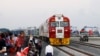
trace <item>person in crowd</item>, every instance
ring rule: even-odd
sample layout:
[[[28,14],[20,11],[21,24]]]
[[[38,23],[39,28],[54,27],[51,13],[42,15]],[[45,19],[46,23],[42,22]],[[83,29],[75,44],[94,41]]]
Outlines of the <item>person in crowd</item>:
[[[24,48],[21,52],[17,52],[16,55],[17,56],[27,56],[32,45],[30,42],[27,47]]]
[[[16,42],[17,51],[21,51],[21,49],[23,49],[25,38],[24,40],[25,36],[25,34],[22,30],[20,33],[20,34],[17,39]]]
[[[6,43],[7,51],[7,53],[10,47],[10,41],[9,43],[10,37],[10,33],[4,33],[5,36],[4,37]]]
[[[34,42],[36,49],[39,49],[37,48],[38,46],[38,41],[39,41],[36,37],[34,40],[35,44]]]
[[[38,52],[38,51],[34,45],[33,46],[32,42],[28,45],[30,46],[28,54],[28,56],[37,56]]]
[[[14,56],[16,49],[14,40],[14,36],[12,35],[10,35],[10,41],[9,39],[10,45],[9,51],[10,55],[10,56]]]
[[[2,33],[0,33],[0,56],[4,56],[4,52],[6,52],[6,43],[3,37],[4,37],[4,34]]]
[[[53,51],[54,53],[53,49],[54,48],[50,45],[47,45],[45,49],[45,56],[53,56]]]
[[[39,52],[39,56],[41,56],[42,45],[42,41],[40,39],[37,46],[37,48]]]
[[[13,40],[14,38],[14,42],[15,44],[18,37],[18,35],[16,34],[12,36],[14,36]]]
[[[17,52],[16,56],[37,56],[37,51],[35,47],[32,43],[33,42],[30,42],[27,47],[24,48],[21,52]]]
[[[28,39],[32,41],[33,37],[34,36],[30,35],[30,39]]]

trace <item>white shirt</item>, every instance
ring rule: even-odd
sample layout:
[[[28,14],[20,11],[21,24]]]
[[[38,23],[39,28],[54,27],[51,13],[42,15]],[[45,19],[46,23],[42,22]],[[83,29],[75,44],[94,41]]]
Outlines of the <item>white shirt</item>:
[[[38,43],[38,39],[35,38],[35,43]]]
[[[34,37],[30,36],[30,40],[33,40],[33,38]]]
[[[15,41],[19,38],[17,37],[15,37],[13,38],[14,42],[15,43],[17,42]]]
[[[45,51],[45,55],[48,53],[52,53],[53,56],[53,47],[51,45],[47,45]]]

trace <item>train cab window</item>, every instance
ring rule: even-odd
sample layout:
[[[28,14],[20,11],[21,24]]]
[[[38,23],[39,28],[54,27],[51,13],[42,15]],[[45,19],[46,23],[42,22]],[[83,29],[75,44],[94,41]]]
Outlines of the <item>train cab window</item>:
[[[59,27],[59,22],[55,21],[57,22],[51,22],[51,26],[54,27]]]
[[[68,26],[68,22],[65,22],[61,21],[60,23],[60,27],[63,27]]]

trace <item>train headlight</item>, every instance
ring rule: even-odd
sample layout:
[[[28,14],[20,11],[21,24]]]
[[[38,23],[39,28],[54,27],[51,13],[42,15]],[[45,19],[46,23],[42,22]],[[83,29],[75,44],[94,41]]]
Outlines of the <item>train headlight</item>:
[[[64,30],[67,31],[69,30]]]
[[[56,30],[51,30],[54,32]]]

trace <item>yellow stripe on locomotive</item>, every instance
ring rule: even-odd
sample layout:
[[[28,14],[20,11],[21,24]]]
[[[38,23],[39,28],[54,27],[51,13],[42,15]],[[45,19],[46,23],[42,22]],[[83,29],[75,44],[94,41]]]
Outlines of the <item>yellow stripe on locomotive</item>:
[[[70,43],[70,38],[49,38],[50,44],[53,45],[69,45]]]

